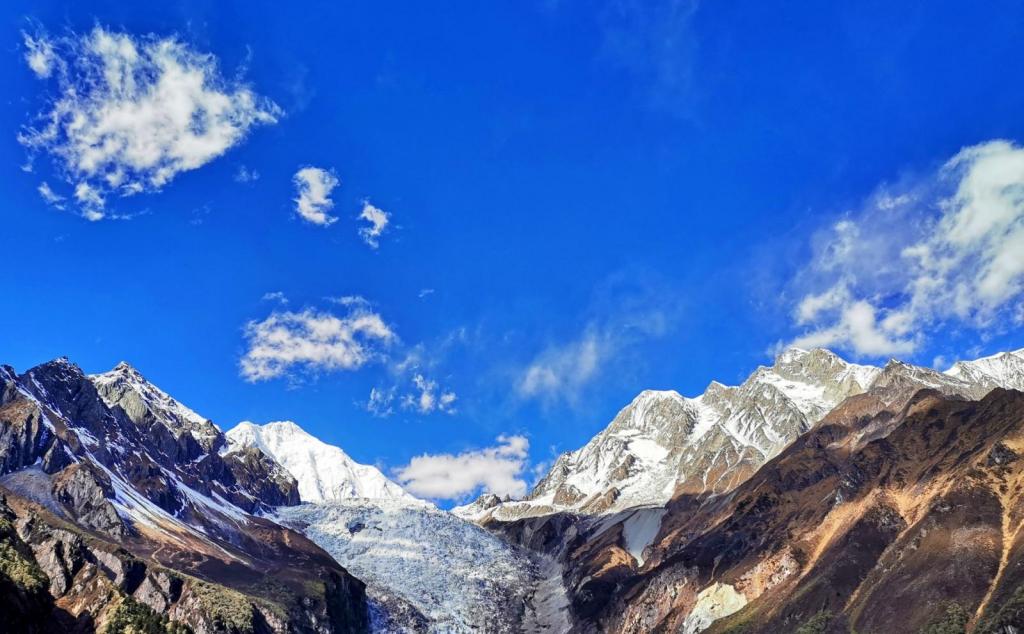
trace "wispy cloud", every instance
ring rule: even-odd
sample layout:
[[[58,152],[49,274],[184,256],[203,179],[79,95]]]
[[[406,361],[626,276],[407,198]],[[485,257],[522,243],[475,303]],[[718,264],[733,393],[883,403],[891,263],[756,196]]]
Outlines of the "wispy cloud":
[[[46,153],[53,159],[57,173],[71,186],[80,213],[92,221],[112,216],[105,210],[110,196],[122,197],[159,190],[182,172],[197,169],[239,144],[254,126],[275,123],[282,114],[280,108],[239,81],[222,78],[214,56],[197,52],[175,37],[137,36],[115,32],[96,26],[89,34],[52,38],[24,35],[25,57],[30,69],[41,78],[54,78],[45,85],[54,91],[43,110],[19,135],[19,141],[33,153]]]
[[[387,417],[395,413],[397,407],[403,410],[426,416],[434,413],[455,414],[458,397],[454,390],[441,384],[437,379],[431,377],[438,369],[446,350],[453,339],[447,339],[430,351],[426,345],[422,343],[406,348],[401,356],[391,361],[388,367],[390,375],[390,386],[373,388],[366,404],[366,410],[378,417]]]
[[[611,355],[616,343],[591,329],[579,339],[571,342],[548,347],[533,360],[523,372],[516,387],[520,395],[527,397],[542,397],[548,399],[559,399],[574,400],[582,388],[591,382],[596,376],[601,366]]]
[[[662,288],[649,287],[645,284],[630,284],[625,288],[620,288],[624,279],[633,277],[632,282],[639,282],[644,275],[640,272],[634,271],[627,275],[616,275],[601,293],[602,297],[596,304],[596,316],[586,321],[578,333],[561,341],[550,342],[514,374],[514,391],[522,399],[536,399],[548,405],[561,404],[573,405],[579,402],[585,391],[601,380],[609,369],[615,366],[638,345],[665,335],[677,317],[679,306],[674,294]]]
[[[805,331],[791,343],[802,346],[832,346],[870,357],[911,354],[927,342],[927,332],[949,325],[980,331],[999,330],[1012,320],[1024,297],[1024,149],[1006,141],[991,141],[963,149],[934,173],[895,187],[881,187],[859,210],[840,220],[816,238],[812,260],[793,284],[804,289],[793,313],[794,323]]]
[[[44,79],[49,78],[53,72],[55,64],[57,60],[53,45],[45,36],[33,37],[27,34],[23,34],[25,50],[25,60],[29,67],[39,78]]]
[[[48,183],[44,181],[39,185],[37,189],[40,195],[46,203],[58,209],[64,210],[65,206],[64,205],[65,197],[58,194],[52,190]]]
[[[383,359],[386,347],[398,338],[379,314],[362,307],[355,307],[342,316],[307,308],[300,312],[276,311],[262,321],[251,321],[244,327],[247,349],[240,362],[240,374],[251,383],[291,375],[297,372],[314,372],[324,370],[355,370],[371,361]]]
[[[261,298],[262,301],[266,301],[278,303],[282,305],[286,305],[290,302],[287,297],[283,292],[279,291],[265,293]]]
[[[316,225],[327,226],[335,222],[337,218],[327,214],[335,205],[330,197],[333,190],[339,185],[339,181],[333,173],[322,168],[309,166],[300,169],[294,176],[293,181],[297,191],[297,196],[294,200],[297,213],[305,220]]]
[[[456,394],[451,391],[439,390],[437,382],[426,378],[422,374],[416,373],[412,380],[415,391],[404,396],[402,400],[402,406],[406,409],[414,410],[421,414],[429,414],[435,411],[446,413],[454,413],[454,405],[457,398]]]
[[[245,184],[252,183],[260,179],[260,174],[256,169],[251,169],[244,165],[240,165],[235,173],[234,178],[236,182]]]
[[[359,233],[365,243],[370,247],[375,249],[379,247],[379,238],[384,232],[389,223],[390,214],[367,202],[364,203],[359,219],[369,222],[369,226],[365,226],[359,229]]]
[[[527,489],[529,439],[520,435],[500,435],[495,446],[458,453],[426,454],[415,457],[405,466],[394,470],[394,475],[398,482],[412,494],[432,499],[451,500],[461,500],[478,491],[500,495],[523,496]]]

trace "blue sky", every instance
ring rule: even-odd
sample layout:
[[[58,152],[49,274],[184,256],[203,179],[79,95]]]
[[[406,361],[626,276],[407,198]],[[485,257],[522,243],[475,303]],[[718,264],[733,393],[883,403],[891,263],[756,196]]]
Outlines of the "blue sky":
[[[554,453],[579,447],[645,387],[699,394],[711,379],[737,383],[784,344],[826,345],[865,363],[897,356],[930,366],[1023,345],[1024,215],[1024,86],[1016,66],[1024,56],[1024,12],[1017,3],[785,3],[725,3],[540,0],[491,3],[165,3],[144,9],[122,2],[7,2],[0,11],[2,58],[0,246],[7,262],[0,312],[1,359],[20,370],[62,354],[94,373],[126,359],[162,387],[222,426],[287,419],[394,475],[415,456],[452,454],[437,467],[464,471],[437,485],[458,500],[479,484],[517,493]],[[170,108],[207,112],[227,98],[229,115],[197,127],[160,127]],[[102,79],[116,60],[128,59],[137,84],[115,90]],[[157,99],[152,92],[168,67],[200,77],[202,92],[169,80]],[[472,475],[464,457],[508,470],[501,486]],[[78,114],[84,126],[47,136],[43,120],[60,106],[64,124]],[[307,188],[305,212],[297,208],[297,175]],[[126,139],[147,141],[141,154],[116,145]]]

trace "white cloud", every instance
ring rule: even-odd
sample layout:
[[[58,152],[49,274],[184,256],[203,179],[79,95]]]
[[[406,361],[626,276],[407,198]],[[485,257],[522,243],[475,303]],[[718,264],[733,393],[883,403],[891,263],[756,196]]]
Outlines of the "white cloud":
[[[643,271],[630,269],[610,276],[607,282],[597,289],[590,312],[601,316],[587,322],[580,333],[560,341],[550,343],[517,369],[513,378],[513,389],[520,398],[537,399],[546,405],[562,403],[574,406],[580,403],[585,392],[603,379],[608,369],[625,363],[642,344],[663,336],[669,331],[681,309],[678,292],[664,286]]]
[[[797,285],[806,289],[794,311],[795,324],[809,328],[793,344],[834,346],[872,357],[911,354],[927,341],[925,333],[948,324],[983,331],[1005,327],[1024,294],[1024,149],[1005,141],[992,141],[963,149],[936,173],[893,192],[882,187],[859,212],[837,223],[818,238],[813,259]]]
[[[371,390],[369,398],[366,404],[366,410],[377,417],[385,418],[394,413],[393,404],[395,397],[395,388],[386,389],[373,387]]]
[[[412,382],[415,390],[403,396],[402,403],[403,408],[417,411],[421,414],[429,414],[435,411],[449,414],[454,413],[454,404],[457,399],[455,392],[444,390],[439,391],[437,382],[426,378],[418,373],[413,376]]]
[[[408,465],[395,470],[394,474],[399,483],[414,495],[435,499],[460,500],[481,489],[485,493],[521,497],[527,492],[527,483],[524,477],[528,472],[528,456],[529,442],[526,437],[518,435],[503,435],[498,437],[496,446],[454,454],[425,454],[413,458]]]
[[[244,165],[240,165],[236,171],[233,179],[237,182],[245,184],[257,181],[260,177],[260,173],[256,169],[251,169]]]
[[[64,209],[63,203],[66,199],[64,197],[54,192],[47,182],[42,182],[37,189],[40,195],[46,203],[51,205],[59,209]]]
[[[53,45],[44,37],[35,38],[27,34],[23,34],[25,50],[25,59],[30,69],[40,78],[49,78],[53,72],[56,59]]]
[[[339,185],[339,181],[331,172],[324,169],[310,166],[302,168],[296,173],[293,179],[298,195],[294,200],[296,204],[296,210],[301,217],[312,224],[327,226],[335,222],[338,218],[328,215],[334,204],[330,196],[331,192]]]
[[[435,293],[435,289],[431,288],[424,288],[419,291],[418,296],[419,299],[424,299],[429,296]]]
[[[285,294],[282,291],[266,292],[261,298],[262,301],[269,301],[278,303],[282,305],[287,305],[289,301]]]
[[[366,307],[370,306],[369,300],[359,295],[348,295],[346,296],[342,296],[330,298],[326,298],[330,301],[337,304],[348,307]]]
[[[418,347],[401,361],[392,364],[391,369],[394,376],[394,383],[389,387],[373,387],[365,407],[367,411],[378,417],[388,417],[395,412],[394,406],[396,402],[403,410],[415,412],[422,415],[428,415],[436,412],[446,414],[456,414],[455,402],[459,399],[453,390],[440,387],[438,381],[428,378],[418,370],[418,356]]]
[[[343,316],[307,309],[300,312],[275,312],[262,321],[250,321],[245,328],[247,349],[240,363],[241,374],[247,380],[252,382],[270,379],[290,374],[293,370],[354,370],[373,360],[382,358],[385,347],[398,338],[379,315],[364,308],[355,308]]]
[[[83,216],[95,220],[108,216],[105,207],[109,195],[126,196],[159,190],[182,172],[200,168],[242,141],[253,126],[275,123],[283,112],[273,103],[255,94],[247,85],[221,77],[215,56],[196,52],[176,38],[137,37],[96,27],[89,34],[55,39],[25,37],[26,59],[37,76],[55,76],[54,93],[34,124],[23,129],[18,140],[32,152],[45,152],[53,158],[58,173],[73,187]]]
[[[370,223],[370,226],[359,229],[359,233],[366,244],[375,249],[379,246],[379,237],[382,235],[389,223],[390,214],[389,214],[367,202],[365,202],[359,218]]]
[[[557,346],[549,347],[530,363],[523,372],[517,385],[518,392],[525,397],[564,398],[572,401],[576,394],[597,375],[601,364],[609,355],[611,343],[592,331],[585,334],[580,340]]]

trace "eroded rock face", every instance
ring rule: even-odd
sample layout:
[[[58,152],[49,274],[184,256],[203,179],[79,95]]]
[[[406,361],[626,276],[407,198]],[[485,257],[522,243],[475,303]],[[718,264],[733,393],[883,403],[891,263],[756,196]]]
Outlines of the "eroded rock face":
[[[36,560],[32,551],[18,534],[14,524],[16,517],[14,513],[7,505],[5,497],[0,493],[0,614],[3,620],[3,628],[9,628],[8,631],[32,634],[43,631],[53,609],[53,600],[47,589],[47,577]]]
[[[727,495],[678,496],[666,509],[654,540],[641,559],[629,556],[628,512],[596,517],[558,515],[487,525],[525,545],[560,554],[572,603],[574,631],[756,633],[790,632],[813,624],[815,631],[916,632],[938,618],[935,607],[953,601],[969,614],[979,614],[978,632],[1023,627],[1017,586],[1024,582],[1024,547],[1013,532],[1015,518],[1024,517],[1024,463],[1016,458],[1024,448],[1024,393],[997,389],[976,402],[930,389],[911,396],[899,411],[871,411],[871,401],[857,400],[845,411],[835,411]],[[575,529],[571,539],[544,539],[545,527],[560,516]]]
[[[52,489],[55,499],[66,507],[71,517],[75,517],[82,526],[119,538],[124,538],[128,533],[128,529],[109,500],[113,495],[110,482],[86,463],[75,463],[65,468],[54,477]]]
[[[253,512],[263,507],[292,506],[300,503],[297,482],[275,462],[255,447],[248,447],[224,456],[224,462],[238,486],[234,488],[228,498],[231,502],[248,511]]]

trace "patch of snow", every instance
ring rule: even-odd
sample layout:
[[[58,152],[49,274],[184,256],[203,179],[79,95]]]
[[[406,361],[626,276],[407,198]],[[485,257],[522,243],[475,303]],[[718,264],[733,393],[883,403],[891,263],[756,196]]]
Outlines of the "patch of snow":
[[[662,519],[667,511],[663,509],[641,509],[631,514],[629,518],[623,523],[623,536],[626,549],[634,558],[641,567],[645,563],[643,552],[653,541],[661,527]]]
[[[679,630],[680,634],[697,634],[709,628],[713,622],[737,612],[745,606],[747,602],[746,597],[740,593],[731,585],[716,582],[706,588],[699,593],[694,607],[687,616]]]

